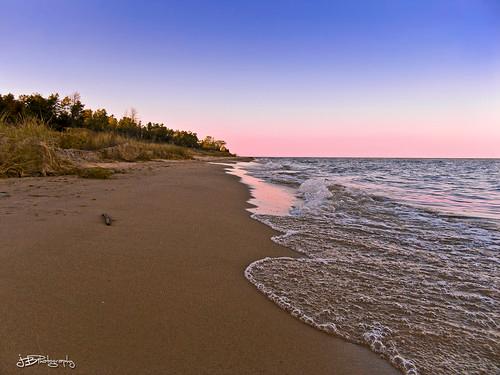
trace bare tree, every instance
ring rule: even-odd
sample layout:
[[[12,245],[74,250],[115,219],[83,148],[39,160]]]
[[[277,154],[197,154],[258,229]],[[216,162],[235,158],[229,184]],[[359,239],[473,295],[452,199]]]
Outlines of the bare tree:
[[[71,94],[70,98],[70,102],[73,106],[77,104],[77,103],[81,103],[81,96],[79,92],[75,92]]]
[[[133,123],[138,124],[139,122],[139,118],[137,110],[133,107],[131,107],[125,111],[124,116],[132,120]]]

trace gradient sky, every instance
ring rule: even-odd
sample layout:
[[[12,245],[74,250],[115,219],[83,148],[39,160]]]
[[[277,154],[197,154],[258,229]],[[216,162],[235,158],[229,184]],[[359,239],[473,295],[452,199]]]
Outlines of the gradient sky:
[[[500,157],[500,0],[495,0],[259,1],[88,1],[0,0],[0,93],[59,93],[66,95],[78,90],[87,106],[94,109],[103,107],[120,117],[130,107],[136,108],[142,121],[164,122],[169,127],[195,130],[199,136],[212,135],[226,140],[231,150],[241,155],[304,156],[485,157]]]

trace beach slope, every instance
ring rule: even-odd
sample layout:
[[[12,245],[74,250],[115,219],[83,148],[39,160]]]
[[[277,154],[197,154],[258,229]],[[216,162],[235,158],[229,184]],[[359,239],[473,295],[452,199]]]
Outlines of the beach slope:
[[[307,326],[273,304],[244,278],[243,271],[253,261],[269,256],[296,256],[292,252],[273,243],[270,238],[274,233],[270,228],[250,218],[245,210],[248,190],[236,177],[225,174],[222,166],[194,161],[184,162],[145,163],[105,181],[63,177],[35,178],[0,180],[0,218],[0,375],[62,373],[87,374],[394,374],[398,372],[368,349],[348,343]],[[76,369],[50,369],[41,364],[25,368],[15,367],[20,356],[40,354],[56,359],[68,357],[76,363]],[[101,213],[108,213],[114,221],[110,227],[104,224]]]

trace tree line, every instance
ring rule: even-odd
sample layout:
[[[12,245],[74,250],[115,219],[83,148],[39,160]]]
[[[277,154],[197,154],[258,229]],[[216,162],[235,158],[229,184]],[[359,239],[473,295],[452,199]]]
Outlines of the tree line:
[[[0,114],[5,122],[15,125],[21,117],[35,117],[43,121],[51,128],[58,131],[63,131],[69,128],[85,128],[97,132],[115,132],[128,137],[153,142],[163,142],[186,147],[203,149],[215,151],[229,151],[226,147],[226,142],[209,136],[200,140],[195,132],[170,129],[163,124],[149,122],[144,124],[138,119],[136,110],[132,109],[119,119],[102,108],[96,110],[86,109],[78,93],[62,98],[57,94],[52,94],[47,97],[36,93],[29,95],[21,95],[17,98],[12,94],[0,95]]]

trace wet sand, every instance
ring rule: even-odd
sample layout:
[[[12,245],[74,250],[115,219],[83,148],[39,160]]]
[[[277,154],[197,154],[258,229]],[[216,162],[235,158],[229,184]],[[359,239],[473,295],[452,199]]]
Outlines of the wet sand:
[[[87,180],[70,177],[35,178],[0,180],[0,191],[9,193],[0,195],[0,375],[62,373],[87,374],[397,374],[396,370],[366,348],[347,343],[303,324],[272,303],[244,278],[243,271],[252,261],[269,256],[296,256],[292,252],[273,243],[270,238],[274,233],[270,228],[250,218],[245,210],[248,190],[236,177],[225,174],[222,167],[198,161],[141,164],[129,173],[117,175],[110,180]],[[78,365],[75,369],[48,369],[45,364],[17,369],[18,354],[46,354],[55,359],[68,357]],[[106,226],[101,216],[105,211],[115,220],[111,226]]]

